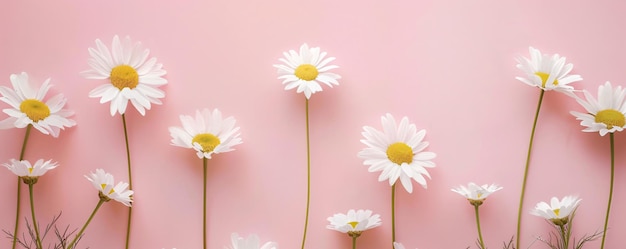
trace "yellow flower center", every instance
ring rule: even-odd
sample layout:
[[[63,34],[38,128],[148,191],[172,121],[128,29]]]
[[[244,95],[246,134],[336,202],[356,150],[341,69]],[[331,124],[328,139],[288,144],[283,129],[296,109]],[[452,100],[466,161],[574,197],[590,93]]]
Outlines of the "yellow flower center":
[[[623,113],[620,112],[616,110],[611,109],[608,109],[600,111],[595,115],[595,122],[598,123],[604,123],[607,127],[608,129],[612,129],[614,125],[615,126],[623,127],[626,123],[626,119]]]
[[[412,162],[413,158],[413,153],[412,148],[405,143],[401,142],[398,142],[391,144],[387,149],[386,153],[389,160],[401,166],[403,162],[409,164]]]
[[[49,116],[50,116],[50,110],[48,106],[44,103],[36,99],[25,99],[20,105],[20,111],[25,114],[30,119],[34,122],[37,122],[43,120]]]
[[[33,171],[33,168],[28,168],[29,175],[31,175]]]
[[[542,87],[545,88],[546,86],[547,81],[550,75],[546,73],[540,72],[536,72],[535,75],[539,76],[541,78],[542,82]],[[554,85],[558,85],[558,80],[554,80],[555,81],[551,83]]]
[[[349,222],[347,223],[351,225],[353,229],[355,229],[359,222],[355,221],[351,221],[353,222]]]
[[[309,81],[315,80],[317,77],[319,73],[316,67],[310,64],[302,64],[297,67],[295,71],[295,76],[296,76],[302,80]]]
[[[202,133],[204,134],[199,134],[195,136],[192,140],[192,144],[197,143],[201,145],[203,153],[204,152],[212,152],[215,148],[217,146],[221,143],[220,139],[216,136],[212,134],[206,133]]]
[[[115,192],[113,187],[112,189],[111,187],[111,189],[107,195],[110,195]],[[108,184],[101,184],[101,185],[102,190],[106,190],[105,189],[107,185]]]
[[[139,77],[137,71],[132,67],[128,65],[120,65],[115,67],[111,70],[110,77],[111,84],[120,90],[126,87],[132,89],[137,86],[139,81]]]
[[[559,217],[560,209],[558,208],[556,209],[553,210],[553,211],[557,217]]]

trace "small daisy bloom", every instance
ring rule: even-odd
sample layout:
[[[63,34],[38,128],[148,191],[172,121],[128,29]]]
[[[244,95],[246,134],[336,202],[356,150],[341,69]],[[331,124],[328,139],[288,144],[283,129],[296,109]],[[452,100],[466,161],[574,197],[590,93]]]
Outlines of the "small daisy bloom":
[[[383,132],[379,131],[372,127],[364,125],[362,134],[366,139],[359,140],[368,147],[359,152],[358,156],[364,160],[364,165],[369,165],[369,172],[373,172],[382,171],[378,178],[379,182],[388,179],[391,186],[393,186],[399,178],[407,192],[411,193],[413,189],[411,179],[415,180],[425,188],[428,187],[424,176],[431,178],[426,168],[436,167],[431,160],[436,157],[436,153],[423,151],[430,143],[423,141],[426,134],[425,129],[418,132],[414,124],[410,124],[407,117],[403,117],[398,127],[394,118],[391,114],[387,114],[381,117]]]
[[[626,95],[626,91],[620,86],[612,87],[610,82],[607,82],[603,85],[599,86],[598,91],[598,97],[597,101],[588,91],[583,90],[586,100],[576,97],[577,102],[583,106],[587,112],[586,113],[582,113],[574,111],[569,112],[576,117],[576,119],[581,121],[580,124],[586,127],[582,132],[598,132],[601,136],[618,131],[622,131],[626,126],[626,104],[623,102]]]
[[[93,185],[99,191],[99,195],[102,200],[108,201],[112,199],[130,207],[132,200],[131,196],[135,192],[127,189],[129,184],[124,182],[120,182],[116,185],[114,185],[114,178],[111,174],[107,173],[102,169],[96,169],[96,172],[85,176]]]
[[[28,74],[23,71],[20,75],[12,74],[10,77],[13,89],[4,86],[0,86],[0,100],[10,105],[12,108],[3,109],[3,112],[9,115],[9,118],[0,121],[0,129],[17,128],[23,128],[30,125],[44,134],[58,137],[60,130],[64,130],[65,127],[71,127],[76,125],[76,121],[69,119],[75,112],[63,108],[67,101],[65,97],[61,94],[56,95],[44,102],[44,98],[51,87],[49,83],[50,79],[45,80],[41,87],[37,89],[30,84]]]
[[[557,54],[551,55],[543,54],[538,50],[532,47],[529,47],[531,58],[519,57],[517,59],[517,68],[521,69],[526,75],[525,77],[516,77],[518,80],[531,86],[535,86],[547,91],[553,90],[571,95],[574,88],[568,84],[582,80],[581,75],[569,75],[574,66],[570,63],[566,63],[566,58],[562,57]]]
[[[574,196],[565,196],[561,201],[556,197],[551,198],[550,204],[543,202],[539,202],[531,212],[531,214],[541,217],[551,221],[556,225],[565,225],[568,221],[570,215],[574,213],[577,207],[579,206],[581,199]]]
[[[242,142],[239,131],[239,127],[235,127],[236,120],[232,117],[222,118],[222,113],[217,109],[211,110],[205,109],[201,111],[196,111],[195,119],[191,116],[183,115],[179,116],[183,127],[170,127],[169,130],[172,138],[171,145],[187,148],[193,148],[199,158],[204,158],[211,159],[212,155],[220,153],[227,152],[234,150],[233,146],[243,143]]]
[[[261,246],[259,246],[260,242],[258,236],[254,234],[250,235],[246,238],[241,237],[236,233],[232,233],[231,238],[232,246],[228,247],[225,247],[225,249],[277,249],[278,247],[277,243],[273,242],[267,242]]]
[[[321,52],[319,47],[309,48],[305,42],[300,48],[299,54],[293,50],[283,53],[285,58],[278,59],[285,64],[273,66],[277,68],[280,75],[277,79],[282,79],[286,90],[297,88],[297,93],[303,92],[308,100],[312,94],[322,90],[319,82],[323,83],[330,87],[340,84],[336,81],[342,77],[329,71],[332,69],[338,68],[338,66],[328,64],[336,58],[330,57],[325,58],[327,54],[326,52]]]
[[[326,228],[344,233],[346,233],[352,237],[356,236],[357,238],[364,231],[380,226],[381,222],[380,215],[376,214],[372,215],[372,210],[358,210],[350,209],[347,214],[339,213],[335,214],[327,219],[330,223]]]
[[[167,73],[153,56],[148,60],[149,50],[141,48],[141,43],[137,42],[133,44],[130,38],[126,37],[122,42],[116,34],[113,39],[111,51],[108,49],[101,40],[96,39],[96,48],[88,48],[91,58],[87,61],[92,68],[81,73],[85,78],[101,80],[109,79],[108,83],[99,86],[89,93],[89,97],[96,98],[100,98],[100,103],[111,102],[110,109],[111,116],[114,116],[116,112],[120,114],[124,114],[129,100],[141,115],[145,115],[145,110],[151,108],[151,104],[161,104],[160,99],[165,97],[165,93],[158,87],[167,84],[168,81],[162,77]]]
[[[470,182],[467,187],[462,185],[457,188],[450,189],[453,191],[463,196],[469,200],[470,204],[475,205],[481,205],[486,198],[493,193],[503,188],[495,184],[490,184],[492,185],[485,184],[481,186],[474,183]]]
[[[52,160],[45,161],[42,159],[38,160],[33,164],[26,160],[19,161],[11,158],[10,163],[4,163],[3,165],[12,172],[23,179],[24,183],[29,184],[33,184],[37,182],[38,177],[42,176],[48,171],[57,167],[58,163],[50,161]]]

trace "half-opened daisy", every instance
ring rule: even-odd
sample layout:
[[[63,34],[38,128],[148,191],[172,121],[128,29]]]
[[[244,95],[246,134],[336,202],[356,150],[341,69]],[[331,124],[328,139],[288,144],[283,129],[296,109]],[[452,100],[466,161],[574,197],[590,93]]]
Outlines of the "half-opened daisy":
[[[0,100],[10,105],[12,108],[3,109],[3,112],[9,115],[9,118],[0,121],[0,129],[17,128],[24,128],[30,125],[44,134],[58,137],[60,131],[67,127],[71,127],[76,125],[76,121],[69,119],[75,112],[63,108],[67,101],[65,97],[61,94],[55,95],[44,102],[47,93],[51,86],[49,85],[50,79],[46,79],[40,88],[33,87],[29,81],[29,76],[23,71],[20,75],[12,74],[10,77],[13,89],[4,86],[0,86]]]
[[[27,160],[19,160],[11,159],[9,163],[5,163],[2,165],[21,178],[27,184],[33,184],[37,182],[38,177],[42,176],[48,171],[57,167],[58,163],[50,161],[52,160],[45,161],[42,159],[37,160],[33,165]]]
[[[285,58],[278,59],[285,64],[273,66],[278,68],[279,75],[278,79],[282,79],[285,86],[285,90],[296,89],[298,94],[303,92],[308,100],[312,94],[323,90],[319,82],[323,83],[330,87],[340,84],[336,81],[342,77],[337,74],[328,71],[339,67],[337,65],[327,65],[336,58],[330,57],[325,58],[327,54],[326,52],[321,52],[319,47],[309,48],[305,42],[300,48],[299,53],[293,50],[283,53]]]
[[[111,51],[98,38],[96,41],[96,48],[89,48],[89,53],[92,57],[87,61],[92,68],[81,73],[84,77],[91,79],[109,79],[108,83],[99,86],[90,92],[89,96],[93,98],[100,98],[100,103],[111,102],[110,109],[110,114],[113,116],[116,112],[120,114],[124,114],[129,100],[132,104],[141,115],[145,115],[145,110],[151,108],[151,104],[161,104],[160,99],[165,97],[165,93],[158,87],[167,84],[168,81],[162,77],[167,73],[162,68],[162,64],[158,63],[155,57],[148,59],[149,50],[141,48],[141,43],[137,42],[133,44],[130,38],[126,37],[122,42],[116,34],[113,39]]]
[[[103,200],[108,201],[112,199],[130,207],[132,201],[131,196],[135,192],[127,189],[129,184],[124,182],[120,182],[116,185],[114,185],[114,178],[112,174],[107,173],[102,169],[96,169],[96,172],[85,176],[93,185],[99,192],[99,197]]]
[[[211,159],[212,155],[220,153],[227,152],[234,150],[233,146],[243,143],[242,142],[239,131],[239,127],[235,127],[236,120],[232,117],[223,118],[221,113],[217,108],[212,111],[208,109],[196,112],[195,118],[191,116],[185,115],[179,116],[183,127],[170,127],[169,130],[172,138],[171,145],[187,148],[193,148],[199,158],[203,158]]]
[[[469,200],[470,204],[474,205],[478,205],[482,204],[485,199],[490,195],[495,192],[503,188],[495,184],[487,185],[489,184],[480,185],[470,182],[467,187],[462,185],[457,188],[450,189],[453,191],[463,196]]]
[[[381,117],[383,131],[376,130],[375,128],[368,126],[364,126],[362,134],[366,139],[359,140],[368,147],[359,152],[358,156],[364,160],[364,165],[369,165],[369,172],[373,172],[382,171],[378,178],[379,182],[388,179],[391,186],[393,186],[399,178],[406,191],[412,193],[412,187],[411,178],[426,188],[427,186],[424,176],[431,178],[426,168],[436,167],[431,160],[435,158],[436,153],[424,151],[429,143],[423,140],[426,134],[425,130],[417,131],[416,126],[409,123],[408,117],[403,117],[398,126],[392,114],[387,114]]]
[[[562,57],[557,54],[550,55],[546,54],[542,54],[539,50],[529,46],[530,58],[521,57],[517,58],[517,68],[521,69],[527,75],[524,77],[517,77],[515,78],[531,86],[539,87],[544,90],[553,90],[569,94],[575,89],[568,84],[575,82],[581,81],[582,77],[578,75],[569,74],[573,68],[572,63],[566,63],[566,58]]]
[[[278,247],[277,242],[267,242],[260,247],[260,242],[259,237],[255,234],[250,235],[246,238],[240,237],[236,232],[231,235],[231,240],[232,246],[224,248],[229,249],[277,249]]]
[[[334,230],[344,233],[346,233],[352,237],[356,236],[357,238],[364,231],[380,226],[381,222],[380,215],[376,214],[372,215],[372,210],[358,210],[351,209],[346,213],[348,214],[338,213],[326,219],[331,223],[326,228]]]
[[[583,90],[586,100],[576,97],[577,102],[583,106],[587,112],[583,113],[574,111],[569,112],[576,117],[576,119],[581,121],[580,124],[586,127],[582,132],[598,132],[601,136],[618,131],[622,131],[626,126],[626,105],[624,101],[626,94],[626,90],[620,86],[612,87],[610,82],[606,82],[605,84],[598,87],[598,97],[596,100],[587,90]]]
[[[570,215],[575,212],[576,209],[579,205],[582,200],[574,196],[565,196],[561,201],[556,197],[552,197],[549,204],[545,202],[539,202],[531,212],[531,214],[538,216],[551,221],[557,225],[562,225],[566,224]]]

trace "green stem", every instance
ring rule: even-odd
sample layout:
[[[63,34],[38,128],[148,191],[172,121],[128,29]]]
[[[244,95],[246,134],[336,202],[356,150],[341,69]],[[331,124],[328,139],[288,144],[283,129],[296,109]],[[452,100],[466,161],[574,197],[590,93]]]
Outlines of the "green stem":
[[[391,215],[392,233],[392,249],[394,248],[393,244],[396,240],[396,236],[395,219],[395,191],[396,187],[395,182],[391,187]]]
[[[310,187],[311,189],[310,182],[311,182],[310,177],[311,165],[310,147],[309,124],[309,101],[310,100],[306,99],[305,107],[306,123],[306,132],[307,154],[307,186],[306,205],[305,220],[304,225],[304,229],[301,247],[303,249],[305,248],[306,237],[307,233],[309,215],[310,197]]]
[[[614,179],[614,168],[615,170],[614,161],[614,133],[610,133],[610,153],[611,159],[610,180],[610,186],[609,195],[605,220],[602,239],[601,245],[601,249],[605,248],[604,247],[607,229],[609,220],[609,216],[611,207],[613,193]]]
[[[563,225],[559,225],[560,231],[560,232],[562,239],[563,246],[562,248],[566,249],[568,248],[569,240],[569,236],[566,235],[565,226]]]
[[[30,204],[32,220],[36,236],[36,246],[38,249],[42,249],[43,248],[42,246],[40,234],[37,221],[36,220],[33,197],[33,187],[34,183],[28,184],[29,186],[29,190]]]
[[[482,235],[480,223],[479,212],[479,204],[474,204],[475,209],[475,213],[477,229],[479,238],[479,241],[481,249],[485,249],[486,248],[484,242]]]
[[[17,185],[16,204],[16,208],[15,225],[13,235],[12,245],[12,249],[15,249],[17,244],[17,235],[19,227],[21,195],[20,196],[21,190],[21,180],[19,176],[17,178]],[[25,152],[28,139],[29,138],[32,127],[32,125],[28,125],[26,128],[25,136],[23,142],[19,158],[20,161],[24,159]]]
[[[101,198],[95,208],[86,222],[79,232],[71,242],[66,249],[73,249],[73,248],[76,243],[82,236],[85,230],[99,209],[105,201],[105,199]]]
[[[516,238],[516,244],[515,248],[520,248],[520,239],[521,219],[524,199],[528,173],[530,162],[533,143],[536,127],[540,110],[545,92],[542,88],[541,90],[537,106],[533,124],[531,132],[527,154],[526,162],[524,170],[523,180],[520,197],[518,211],[517,219]]]
[[[121,114],[123,124],[125,141],[126,150],[127,158],[128,174],[128,178],[129,190],[132,190],[132,181],[131,164],[131,160],[129,144],[128,134],[125,116],[125,114]],[[125,244],[125,248],[128,249],[129,247],[130,235],[131,229],[132,207],[133,206],[129,206],[128,208],[129,210],[127,218],[127,226]]]
[[[205,157],[203,157],[203,248],[206,249],[207,247],[207,235],[206,237],[207,231],[207,225],[206,210],[207,210],[206,206],[207,200],[206,202],[207,190],[207,163],[208,159]]]
[[[352,236],[352,249],[356,249],[356,244],[357,236]]]

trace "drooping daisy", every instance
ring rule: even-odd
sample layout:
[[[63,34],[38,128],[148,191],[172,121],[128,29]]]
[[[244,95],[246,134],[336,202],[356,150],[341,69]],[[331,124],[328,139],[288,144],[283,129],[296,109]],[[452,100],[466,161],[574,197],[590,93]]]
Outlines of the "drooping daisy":
[[[286,90],[297,88],[297,93],[303,92],[308,100],[312,94],[323,90],[319,82],[323,83],[330,87],[340,84],[336,81],[342,77],[337,74],[328,71],[339,67],[337,65],[327,65],[336,58],[332,57],[326,58],[327,52],[321,52],[319,47],[309,48],[305,42],[300,48],[299,54],[293,50],[283,53],[285,58],[278,59],[285,64],[273,66],[277,68],[280,75],[277,79],[282,79]]]
[[[531,214],[538,216],[551,221],[556,225],[562,225],[566,224],[570,215],[575,212],[576,209],[579,205],[582,200],[574,196],[565,196],[561,201],[556,197],[551,198],[550,204],[543,202],[539,202],[531,212]]]
[[[474,205],[478,205],[482,204],[485,199],[490,195],[495,192],[503,188],[495,184],[490,184],[492,185],[485,184],[481,186],[474,183],[470,182],[467,187],[462,185],[457,188],[450,189],[453,191],[463,196],[469,200],[470,204]]]
[[[195,119],[191,116],[183,115],[179,116],[183,127],[170,127],[169,130],[172,138],[171,145],[187,148],[193,148],[199,158],[203,158],[211,159],[212,155],[220,153],[227,152],[234,150],[233,146],[243,143],[242,142],[239,131],[239,127],[235,127],[236,120],[232,117],[222,118],[222,113],[217,109],[211,110],[205,109],[201,111],[196,111]]]
[[[529,47],[531,58],[519,57],[516,59],[518,63],[516,67],[525,72],[526,76],[524,77],[517,77],[515,78],[531,86],[535,86],[547,91],[552,90],[569,94],[575,89],[568,84],[575,82],[581,81],[582,77],[578,75],[569,74],[573,68],[573,66],[570,62],[566,64],[566,58],[562,57],[557,54],[550,55],[546,54],[542,54],[539,50],[532,47]]]
[[[371,229],[380,226],[381,222],[380,215],[376,214],[372,215],[373,212],[370,210],[358,210],[350,209],[347,214],[339,213],[335,214],[327,219],[330,223],[326,228],[344,233],[346,233],[351,236],[359,236],[363,231]]]
[[[29,184],[33,184],[37,182],[38,177],[42,176],[48,171],[57,167],[58,163],[50,161],[52,160],[45,161],[42,159],[37,160],[33,165],[27,160],[19,160],[11,159],[9,163],[4,163],[3,165],[12,172],[23,179],[24,183]]]
[[[62,94],[55,95],[44,102],[47,93],[51,86],[49,85],[50,79],[45,80],[41,87],[38,89],[31,85],[28,74],[23,71],[20,75],[12,74],[10,77],[13,89],[4,86],[0,86],[0,100],[12,106],[2,111],[11,117],[0,121],[0,129],[17,128],[24,128],[31,125],[44,134],[58,137],[60,130],[64,130],[65,127],[71,127],[76,125],[76,121],[69,119],[75,112],[63,108],[67,100]]]
[[[576,117],[576,119],[581,121],[580,125],[587,127],[582,131],[587,132],[598,132],[601,136],[618,131],[622,131],[626,126],[626,105],[624,101],[626,94],[626,90],[620,86],[612,87],[610,82],[606,82],[605,84],[598,87],[598,99],[596,100],[587,90],[583,90],[586,100],[576,97],[577,102],[583,106],[587,112],[586,113],[582,113],[574,111],[569,112]]]
[[[167,73],[162,68],[162,64],[158,63],[155,57],[148,59],[149,49],[143,49],[140,42],[133,43],[128,36],[122,42],[116,34],[113,39],[111,50],[108,49],[100,39],[96,39],[96,48],[89,48],[89,53],[91,57],[88,62],[92,69],[81,72],[81,74],[88,79],[109,79],[109,82],[99,86],[90,92],[89,96],[93,98],[100,98],[100,103],[111,102],[110,109],[111,116],[114,116],[116,112],[120,114],[124,114],[129,100],[141,115],[145,115],[145,109],[150,109],[152,104],[161,104],[160,99],[165,97],[165,93],[158,87],[167,84],[168,81],[162,77]]]
[[[108,201],[112,199],[130,207],[132,200],[131,196],[135,192],[127,189],[129,184],[124,182],[120,182],[116,185],[114,185],[114,178],[112,174],[107,173],[102,169],[96,169],[96,172],[85,176],[93,185],[99,191],[99,195],[101,199]]]
[[[224,248],[229,249],[277,249],[279,245],[275,242],[267,242],[261,246],[259,246],[260,242],[259,238],[256,234],[252,234],[250,235],[246,238],[241,237],[236,233],[231,234],[231,239],[232,245]]]
[[[398,127],[394,118],[391,114],[387,114],[381,118],[383,128],[382,132],[370,126],[364,126],[362,134],[366,139],[359,140],[369,147],[359,152],[358,156],[364,159],[364,165],[369,165],[369,172],[373,172],[382,171],[378,178],[379,182],[388,179],[391,186],[399,179],[406,190],[410,193],[412,192],[412,187],[411,178],[426,188],[427,186],[426,180],[423,175],[431,178],[426,168],[431,168],[436,166],[431,160],[435,158],[436,154],[432,152],[423,151],[430,143],[423,141],[426,134],[425,129],[418,132],[414,124],[410,124],[407,117],[403,117]]]

